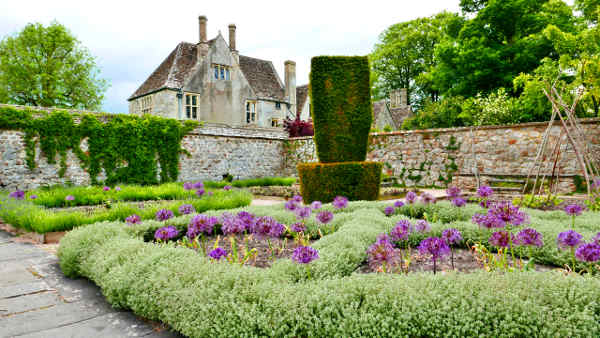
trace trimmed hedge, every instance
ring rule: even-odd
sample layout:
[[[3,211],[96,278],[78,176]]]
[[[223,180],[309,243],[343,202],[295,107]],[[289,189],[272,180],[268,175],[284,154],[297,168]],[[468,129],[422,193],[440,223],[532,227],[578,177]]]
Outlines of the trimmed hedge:
[[[323,163],[355,161],[365,161],[367,152],[369,132],[373,118],[370,91],[370,78],[368,58],[356,56],[351,57],[343,56],[318,56],[311,59],[310,85],[311,113],[315,128],[314,139],[319,160]]]
[[[346,162],[342,163],[302,163],[297,165],[300,181],[301,191],[305,204],[317,200],[324,202],[331,202],[336,196],[341,195],[346,197],[350,200],[378,200],[379,194],[382,168],[382,164],[377,162]]]
[[[228,185],[235,187],[242,188],[258,186],[264,187],[265,186],[289,186],[293,185],[297,180],[293,177],[262,177],[260,178],[235,180],[231,182],[223,181],[204,181],[205,188],[222,188]]]
[[[399,216],[386,217],[378,210],[384,203],[350,203],[349,211],[335,213],[340,225],[338,232],[325,237],[314,244],[322,258],[312,263],[313,279],[308,281],[302,278],[304,269],[288,260],[278,260],[271,270],[212,262],[188,249],[142,242],[140,234],[158,226],[158,222],[150,221],[138,226],[128,227],[121,223],[105,223],[73,230],[62,239],[58,254],[63,272],[70,277],[85,276],[98,284],[109,302],[116,307],[132,309],[138,315],[168,323],[176,330],[190,337],[219,336],[280,336],[285,337],[330,336],[506,336],[600,336],[600,279],[554,272],[445,274],[417,273],[406,275],[368,274],[351,274],[365,260],[365,251],[381,231],[389,231]],[[250,207],[252,211],[269,209]]]

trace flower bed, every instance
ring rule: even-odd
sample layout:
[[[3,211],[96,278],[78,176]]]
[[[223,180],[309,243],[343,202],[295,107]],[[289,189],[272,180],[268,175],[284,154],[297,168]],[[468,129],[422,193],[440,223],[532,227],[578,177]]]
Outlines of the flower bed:
[[[408,218],[400,213],[389,216],[384,215],[385,202],[354,202],[339,211],[329,204],[322,207],[334,213],[333,219],[328,225],[332,231],[310,245],[318,251],[319,258],[310,263],[310,280],[304,266],[287,259],[279,259],[266,269],[214,260],[187,248],[170,243],[156,244],[143,241],[145,235],[167,225],[187,227],[194,216],[189,215],[173,218],[167,222],[147,221],[131,226],[116,222],[75,229],[62,240],[59,250],[60,265],[66,275],[87,277],[99,285],[110,303],[117,307],[127,308],[144,317],[165,322],[181,333],[192,337],[209,336],[430,336],[449,335],[522,336],[526,335],[595,336],[600,335],[600,282],[599,278],[554,272],[461,273],[356,274],[367,258],[367,250],[382,232],[389,233],[399,221]],[[488,238],[470,219],[472,215],[485,210],[473,204],[457,208],[446,202],[425,205],[418,203],[412,207],[400,207],[397,211],[445,216],[432,223],[429,233],[413,233],[406,242],[414,248],[426,237],[441,236],[443,231],[451,227],[461,231],[463,239],[459,245],[465,247],[474,242],[486,243]],[[525,209],[530,218],[530,224],[547,238],[556,238],[571,222],[571,217],[561,211],[547,212]],[[269,216],[287,226],[297,221],[295,214],[279,205],[229,210],[232,215],[244,210],[258,216]],[[545,246],[534,253],[535,260],[560,267],[571,261],[569,253],[557,250],[555,241],[548,240]],[[593,237],[598,230],[599,213],[587,212],[577,218],[574,228],[587,239]],[[306,221],[309,234],[319,229],[317,220]],[[208,211],[205,216],[221,217],[222,211]]]
[[[296,179],[292,177],[262,177],[262,178],[235,180],[231,182],[225,181],[204,181],[205,186],[208,188],[222,188],[228,185],[239,188],[254,187],[281,186],[291,186],[296,183]]]

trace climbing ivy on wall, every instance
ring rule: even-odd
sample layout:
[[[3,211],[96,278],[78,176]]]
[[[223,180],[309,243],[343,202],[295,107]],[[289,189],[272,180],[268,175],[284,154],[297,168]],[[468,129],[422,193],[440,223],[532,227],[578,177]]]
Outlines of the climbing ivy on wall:
[[[151,184],[158,183],[157,173],[160,165],[160,182],[176,181],[179,171],[179,153],[187,153],[181,146],[182,138],[199,124],[193,121],[185,121],[183,124],[176,120],[150,116],[141,117],[124,115],[73,114],[66,111],[58,110],[50,112],[30,109],[18,109],[11,107],[0,107],[0,130],[23,130],[26,153],[26,161],[28,168],[35,169],[36,146],[39,142],[41,151],[51,164],[56,163],[56,154],[60,159],[59,177],[63,177],[67,167],[67,153],[69,149],[80,159],[81,167],[89,173],[92,183],[97,184],[97,177],[103,169],[106,175],[106,184],[122,183]],[[87,152],[81,151],[81,143],[86,138],[88,146]]]

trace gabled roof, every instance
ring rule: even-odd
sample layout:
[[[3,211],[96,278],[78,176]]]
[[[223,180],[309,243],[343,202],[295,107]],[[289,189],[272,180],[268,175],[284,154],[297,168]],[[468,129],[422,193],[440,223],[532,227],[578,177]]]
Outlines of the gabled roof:
[[[263,60],[255,58],[239,55],[239,64],[242,72],[256,95],[260,97],[264,97],[283,101],[285,98],[285,91],[280,79],[271,61]]]
[[[306,101],[308,97],[308,84],[300,86],[299,85],[296,89],[296,93],[297,111],[296,113],[298,117],[301,113]]]
[[[132,94],[128,100],[131,100],[140,96],[165,88],[181,88],[187,75],[196,63],[197,59],[197,48],[196,44],[181,42],[177,46],[137,90]]]
[[[378,116],[381,114],[389,114],[389,115],[394,123],[396,129],[401,127],[405,119],[412,115],[412,109],[410,105],[404,106],[402,107],[390,108],[388,103],[385,98],[381,100],[375,101],[372,103],[373,107],[373,121],[376,121]]]

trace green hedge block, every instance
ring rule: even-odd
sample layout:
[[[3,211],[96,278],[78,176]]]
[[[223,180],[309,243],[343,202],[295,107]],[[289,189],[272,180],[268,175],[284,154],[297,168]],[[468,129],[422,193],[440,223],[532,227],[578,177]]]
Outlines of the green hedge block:
[[[367,152],[369,132],[372,121],[372,107],[370,95],[370,78],[368,57],[322,56],[312,58],[311,62],[310,85],[311,113],[315,128],[314,138],[318,157],[321,163],[356,161],[365,161]]]
[[[350,200],[377,200],[379,195],[380,183],[382,168],[382,164],[377,162],[346,162],[342,163],[303,163],[298,165],[298,170],[300,179],[301,191],[304,201],[307,204],[317,200],[325,203],[330,202],[338,195],[347,197]]]

